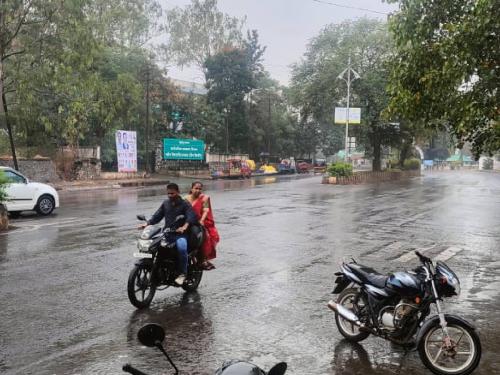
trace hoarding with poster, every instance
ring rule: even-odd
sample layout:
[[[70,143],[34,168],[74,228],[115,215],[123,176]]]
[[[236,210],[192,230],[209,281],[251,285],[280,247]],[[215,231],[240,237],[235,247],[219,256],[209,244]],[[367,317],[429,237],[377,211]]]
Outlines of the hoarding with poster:
[[[115,135],[116,141],[117,156],[118,168],[118,172],[137,172],[137,152],[136,131],[131,131],[117,130]]]

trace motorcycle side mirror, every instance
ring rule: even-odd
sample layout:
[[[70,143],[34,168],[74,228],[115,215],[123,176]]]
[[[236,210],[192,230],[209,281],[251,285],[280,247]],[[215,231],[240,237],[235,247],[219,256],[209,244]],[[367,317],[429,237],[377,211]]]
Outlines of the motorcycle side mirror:
[[[285,362],[281,362],[277,364],[268,372],[268,375],[284,375],[287,369],[287,363]]]
[[[156,347],[158,343],[162,343],[165,337],[165,332],[163,328],[159,325],[154,323],[151,323],[144,326],[139,330],[138,335],[138,339],[144,346],[151,347]]]
[[[136,216],[138,220],[142,221],[146,221],[146,219],[144,215],[138,215]]]

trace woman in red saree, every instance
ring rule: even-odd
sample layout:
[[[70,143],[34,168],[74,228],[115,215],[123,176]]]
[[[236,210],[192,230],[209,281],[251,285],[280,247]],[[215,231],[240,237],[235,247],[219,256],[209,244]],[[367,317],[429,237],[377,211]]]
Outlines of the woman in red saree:
[[[202,193],[203,189],[203,184],[198,181],[192,183],[190,194],[186,196],[186,200],[191,203],[193,209],[197,216],[199,221],[205,228],[205,238],[202,246],[203,268],[209,270],[216,267],[209,260],[216,258],[216,246],[220,239],[219,235],[214,222],[210,199],[210,197]]]

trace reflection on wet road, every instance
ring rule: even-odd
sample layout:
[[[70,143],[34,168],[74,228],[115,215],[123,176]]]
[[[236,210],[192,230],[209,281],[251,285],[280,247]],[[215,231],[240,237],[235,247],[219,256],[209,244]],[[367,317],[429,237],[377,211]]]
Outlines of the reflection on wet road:
[[[483,346],[483,358],[476,374],[494,374],[500,367],[500,361],[495,354],[499,349],[500,244],[500,174],[463,173],[439,173],[406,181],[376,185],[342,186],[320,186],[320,178],[225,181],[207,183],[222,241],[218,250],[217,269],[204,274],[198,293],[188,295],[177,289],[158,292],[150,309],[138,312],[127,300],[126,283],[137,236],[135,213],[152,214],[163,198],[163,188],[62,193],[62,208],[49,219],[28,215],[13,221],[16,229],[0,236],[0,297],[2,304],[0,327],[0,373],[12,374],[120,374],[121,365],[127,361],[149,373],[164,373],[170,371],[160,353],[140,346],[136,339],[137,330],[146,322],[157,322],[167,329],[166,344],[184,374],[211,374],[226,358],[248,359],[266,368],[281,360],[289,362],[290,374],[428,374],[413,351],[407,352],[381,339],[369,338],[358,346],[343,341],[335,326],[333,315],[327,306],[339,261],[351,256],[382,271],[388,272],[418,264],[411,251],[417,249],[447,262],[461,278],[463,295],[446,303],[447,311],[459,314],[477,324]]]

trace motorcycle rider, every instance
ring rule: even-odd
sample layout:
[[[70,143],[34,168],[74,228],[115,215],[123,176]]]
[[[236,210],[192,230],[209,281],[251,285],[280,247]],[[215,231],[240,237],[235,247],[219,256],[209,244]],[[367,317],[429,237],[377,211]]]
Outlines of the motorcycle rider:
[[[168,228],[175,224],[180,226],[176,229],[176,246],[179,256],[178,268],[180,273],[174,282],[180,286],[184,283],[186,277],[188,264],[188,244],[186,235],[186,231],[190,225],[198,223],[196,215],[192,209],[191,204],[182,199],[179,190],[179,185],[170,182],[167,186],[167,193],[168,199],[164,200],[162,204],[149,220],[144,223],[139,225],[139,230],[147,226],[157,224],[164,218],[165,223],[164,228]],[[186,219],[181,226],[182,221],[177,223],[177,219],[181,214]]]

